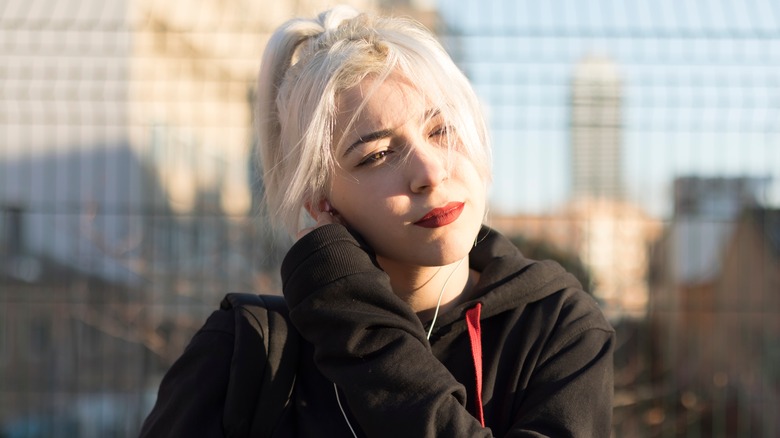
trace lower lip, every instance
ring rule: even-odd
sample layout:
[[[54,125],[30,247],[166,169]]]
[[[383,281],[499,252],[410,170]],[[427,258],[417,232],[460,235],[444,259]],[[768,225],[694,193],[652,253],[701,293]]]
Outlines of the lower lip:
[[[440,212],[436,212],[433,216],[425,218],[413,224],[425,228],[436,228],[448,225],[457,220],[463,211],[465,204],[463,203],[455,203],[451,209],[446,207]]]

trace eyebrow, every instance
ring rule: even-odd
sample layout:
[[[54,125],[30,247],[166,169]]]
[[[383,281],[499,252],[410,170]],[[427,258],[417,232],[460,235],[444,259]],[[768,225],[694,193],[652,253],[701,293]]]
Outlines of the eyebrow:
[[[438,108],[431,108],[425,112],[425,119],[423,120],[429,121],[435,118],[441,114],[441,110]]]
[[[393,134],[394,130],[390,129],[383,129],[361,136],[353,143],[348,147],[346,149],[342,156],[345,157],[362,144],[368,143],[390,137]],[[429,121],[441,114],[440,108],[433,108],[425,111],[424,120]]]
[[[384,129],[361,136],[345,150],[343,156],[345,156],[352,152],[355,149],[362,144],[369,143],[378,140],[390,137],[393,133],[393,130],[389,129]]]

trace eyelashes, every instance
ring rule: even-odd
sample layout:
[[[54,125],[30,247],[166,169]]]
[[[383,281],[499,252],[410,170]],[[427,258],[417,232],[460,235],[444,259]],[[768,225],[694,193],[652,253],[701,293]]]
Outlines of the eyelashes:
[[[452,131],[453,131],[451,126],[447,125],[442,125],[433,130],[429,135],[429,137],[445,136],[449,136]]]
[[[386,160],[389,155],[395,152],[389,149],[385,149],[370,154],[363,158],[357,165],[357,167],[364,167],[378,164]]]
[[[388,160],[392,155],[397,154],[397,151],[391,147],[374,151],[360,159],[356,167],[368,167],[380,164]],[[440,144],[445,140],[451,138],[453,130],[451,126],[447,125],[441,125],[430,131],[427,138],[434,140],[436,144]]]

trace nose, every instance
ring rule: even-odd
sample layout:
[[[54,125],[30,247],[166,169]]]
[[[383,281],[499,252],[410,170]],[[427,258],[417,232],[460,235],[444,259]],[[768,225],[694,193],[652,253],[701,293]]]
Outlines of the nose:
[[[446,155],[445,151],[423,142],[423,144],[413,147],[408,156],[407,170],[409,173],[409,178],[410,188],[413,193],[422,193],[436,187],[448,178],[448,169]]]

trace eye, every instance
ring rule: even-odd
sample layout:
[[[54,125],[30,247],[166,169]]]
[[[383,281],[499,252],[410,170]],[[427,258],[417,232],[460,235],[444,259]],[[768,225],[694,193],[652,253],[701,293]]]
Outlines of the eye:
[[[449,135],[451,132],[451,127],[447,125],[441,125],[439,126],[438,126],[429,133],[429,137],[437,137]]]
[[[386,160],[389,155],[392,154],[392,150],[386,149],[385,150],[381,150],[370,154],[363,158],[357,165],[359,167],[364,166],[368,166],[378,164]]]

